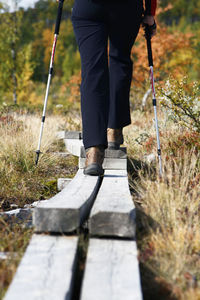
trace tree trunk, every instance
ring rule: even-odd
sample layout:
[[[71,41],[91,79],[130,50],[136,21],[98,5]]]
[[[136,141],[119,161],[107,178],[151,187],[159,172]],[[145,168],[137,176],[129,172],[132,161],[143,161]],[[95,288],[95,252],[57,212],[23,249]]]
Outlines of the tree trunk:
[[[12,81],[13,79],[13,100],[14,104],[17,104],[17,84],[16,69],[16,52],[14,48],[14,46],[11,51],[12,52],[13,64]]]
[[[17,57],[16,48],[16,39],[18,31],[17,24],[17,18],[16,13],[18,5],[17,0],[14,1],[15,10],[13,14],[14,33],[13,38],[11,51],[13,60],[13,70],[12,74],[13,86],[13,101],[16,106],[17,102],[17,83],[16,70],[17,72],[16,63],[16,55]]]

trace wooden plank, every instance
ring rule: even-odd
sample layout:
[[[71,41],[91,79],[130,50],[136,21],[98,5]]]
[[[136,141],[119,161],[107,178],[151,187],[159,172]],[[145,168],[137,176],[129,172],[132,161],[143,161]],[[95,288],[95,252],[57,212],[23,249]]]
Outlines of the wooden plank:
[[[127,159],[127,155],[126,148],[122,147],[118,150],[114,150],[106,149],[105,153],[104,166],[105,169],[109,169],[117,168],[118,169],[120,167],[117,167],[117,163],[121,166],[120,169],[125,169],[126,167],[126,163],[127,162],[123,161],[118,162],[118,159],[122,159],[126,160]],[[85,150],[83,145],[83,141],[78,139],[66,139],[65,137],[64,141],[67,151],[76,156],[80,156],[79,164],[79,168],[84,168],[85,162]],[[115,166],[112,168],[112,164],[113,165]]]
[[[65,131],[65,133],[64,138],[67,139],[80,139],[78,140],[82,139],[82,132],[80,131]]]
[[[142,296],[141,289],[137,255],[136,242],[132,241],[119,240],[97,239],[90,239],[85,271],[81,295],[81,300],[132,300],[142,300]]]
[[[90,234],[94,236],[111,236],[135,239],[135,209],[130,192],[128,184],[127,170],[107,170],[105,172],[103,181],[95,202],[91,212],[89,222],[89,226]]]
[[[22,260],[18,268],[15,276],[5,296],[4,300],[21,300],[25,299],[32,300],[56,300],[54,299],[63,300],[72,300],[71,296],[73,281],[73,276],[72,276],[76,261],[77,242],[78,242],[77,237],[56,236],[42,235],[33,235],[33,236]]]
[[[64,139],[65,137],[65,131],[59,131],[55,133],[57,134],[56,135],[57,139]]]
[[[103,167],[104,170],[127,170],[127,160],[125,159],[108,158],[104,158]],[[79,169],[83,169],[85,166],[85,158],[81,158],[80,156],[79,161]]]
[[[83,144],[82,140],[76,139],[64,139],[65,146],[67,150],[67,151],[76,156],[80,156],[81,146],[82,148]]]
[[[56,133],[58,139],[82,139],[82,132],[80,131],[58,131],[57,134]]]
[[[73,180],[59,193],[52,198],[48,200],[42,201],[35,207],[33,214],[33,223],[35,227],[35,232],[72,232],[78,228],[87,218],[94,201],[98,192],[102,179],[101,177],[93,176],[85,176],[82,170],[79,170]]]
[[[72,180],[72,178],[58,178],[57,183],[57,190],[60,191],[64,189]]]
[[[0,217],[2,217],[6,220],[11,223],[24,223],[22,224],[26,227],[32,227],[32,210],[30,206],[28,207],[22,208],[18,208],[13,210],[2,212],[0,213]]]

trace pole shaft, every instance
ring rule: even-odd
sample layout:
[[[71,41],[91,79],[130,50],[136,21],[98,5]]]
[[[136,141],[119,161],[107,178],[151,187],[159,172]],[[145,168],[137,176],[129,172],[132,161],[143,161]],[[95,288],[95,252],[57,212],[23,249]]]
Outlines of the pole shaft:
[[[162,167],[161,150],[160,143],[159,128],[157,114],[157,105],[156,96],[155,85],[153,67],[153,59],[151,42],[151,38],[148,26],[146,26],[145,32],[147,44],[148,59],[149,63],[150,71],[150,77],[152,93],[153,102],[155,121],[156,134],[157,144],[157,150],[159,162],[159,173],[161,177],[162,175]]]
[[[145,35],[147,43],[148,59],[149,63],[149,67],[151,67],[152,66],[153,68],[153,58],[152,51],[151,38],[151,34],[149,26],[146,23],[145,30]]]
[[[158,125],[157,110],[156,100],[155,85],[153,71],[153,66],[151,66],[150,69],[150,75],[151,83],[152,93],[153,101],[154,113],[155,119],[156,133],[157,139],[158,151],[160,151],[160,146],[159,129]]]
[[[37,148],[39,152],[40,150],[40,149],[42,137],[44,125],[44,124],[43,120],[41,123],[40,132],[38,144],[38,148]]]
[[[59,34],[60,24],[62,14],[63,4],[64,0],[59,0],[59,3],[57,15],[55,29],[55,34],[59,35],[57,34]]]
[[[39,157],[41,144],[44,126],[46,111],[48,99],[49,91],[51,80],[52,75],[53,71],[54,61],[55,54],[57,41],[59,32],[61,19],[62,13],[63,4],[64,0],[59,0],[59,3],[57,15],[55,29],[54,38],[51,55],[49,70],[48,78],[47,83],[46,91],[45,95],[43,111],[41,125],[39,139],[38,144],[38,148],[36,152],[37,156],[36,161],[36,165],[37,165]]]
[[[153,68],[153,57],[152,52],[151,39],[148,35],[150,34],[146,35],[148,36],[147,39],[147,47],[148,53],[149,67],[151,67],[152,66]]]

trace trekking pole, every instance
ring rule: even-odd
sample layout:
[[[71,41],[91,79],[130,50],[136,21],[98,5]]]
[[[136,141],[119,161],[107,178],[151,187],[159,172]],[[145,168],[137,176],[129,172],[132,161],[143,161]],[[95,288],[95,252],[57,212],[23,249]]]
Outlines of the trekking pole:
[[[52,75],[53,71],[54,59],[57,41],[59,33],[60,24],[61,20],[63,5],[64,0],[59,0],[56,22],[54,35],[54,39],[53,43],[51,56],[50,63],[48,78],[47,84],[45,97],[41,125],[39,139],[38,143],[38,147],[36,151],[36,158],[35,163],[37,166],[38,162],[40,153],[42,153],[40,150],[41,143],[44,126],[46,111],[47,104],[49,91],[51,80]]]
[[[146,25],[145,28],[145,35],[147,43],[148,58],[150,70],[150,77],[152,92],[153,99],[153,103],[155,119],[155,123],[157,140],[157,151],[159,163],[159,174],[161,178],[162,176],[162,167],[161,150],[160,143],[159,130],[157,114],[157,105],[155,87],[154,77],[153,68],[153,57],[152,53],[151,36],[150,29],[148,25]]]

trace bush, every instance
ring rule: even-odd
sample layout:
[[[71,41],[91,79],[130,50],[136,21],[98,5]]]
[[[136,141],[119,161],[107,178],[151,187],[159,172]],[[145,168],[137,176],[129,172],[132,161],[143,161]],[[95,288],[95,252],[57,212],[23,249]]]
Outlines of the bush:
[[[165,87],[160,90],[161,98],[161,102],[162,106],[166,109],[169,119],[171,119],[180,125],[185,126],[191,130],[200,132],[200,95],[199,84],[196,82],[190,84],[187,77],[184,77],[181,81],[170,78],[166,83]]]

